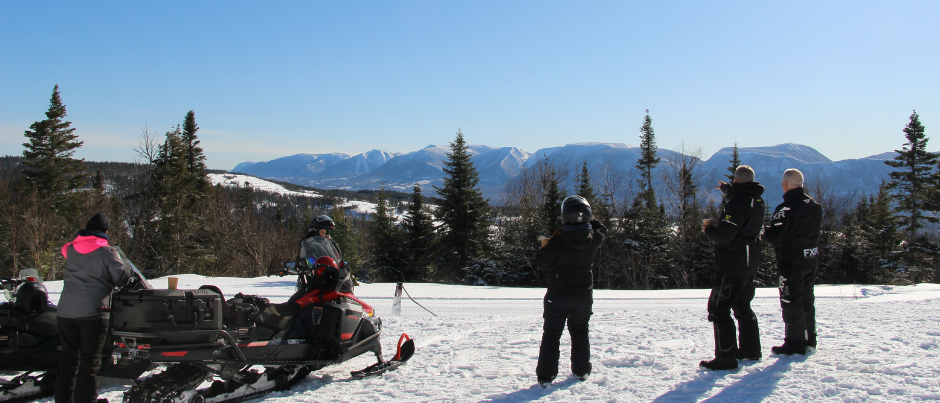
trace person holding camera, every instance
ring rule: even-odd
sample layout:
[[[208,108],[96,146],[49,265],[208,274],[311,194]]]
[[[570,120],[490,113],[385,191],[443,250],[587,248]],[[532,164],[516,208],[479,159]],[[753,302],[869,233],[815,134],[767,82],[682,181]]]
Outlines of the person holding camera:
[[[761,260],[761,251],[759,239],[762,229],[765,203],[761,196],[765,188],[754,180],[756,172],[746,164],[735,169],[733,184],[719,182],[719,187],[729,198],[721,214],[718,225],[703,225],[704,234],[715,244],[715,274],[708,302],[708,320],[713,323],[715,346],[715,358],[709,361],[701,361],[699,366],[712,370],[726,370],[738,368],[738,359],[756,360],[761,358],[761,351],[757,318],[750,305],[755,293],[754,279]],[[738,320],[738,328],[736,333],[734,318]]]
[[[543,332],[536,372],[538,383],[545,388],[557,377],[558,370],[560,339],[566,324],[571,337],[571,371],[580,380],[585,380],[591,372],[589,337],[589,321],[592,314],[593,296],[593,280],[592,267],[594,259],[606,236],[606,227],[592,217],[591,207],[583,196],[573,195],[562,201],[561,220],[563,224],[537,253],[535,258],[538,269],[547,273],[548,288],[543,300],[544,312]]]

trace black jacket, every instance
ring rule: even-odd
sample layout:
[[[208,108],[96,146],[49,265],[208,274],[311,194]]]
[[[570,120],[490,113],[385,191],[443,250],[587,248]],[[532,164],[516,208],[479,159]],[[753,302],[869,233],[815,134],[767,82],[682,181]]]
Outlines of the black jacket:
[[[800,187],[791,190],[784,194],[784,202],[775,208],[770,225],[764,230],[764,239],[774,245],[779,270],[784,271],[790,269],[805,271],[815,270],[818,265],[818,241],[821,223],[822,208],[818,203],[805,193],[804,188]]]
[[[761,196],[765,188],[757,182],[731,183],[731,197],[726,204],[717,226],[709,226],[705,228],[705,234],[715,245],[715,268],[718,273],[730,275],[754,275],[757,271],[761,258],[759,237],[762,229],[765,204]]]
[[[538,269],[548,273],[548,290],[567,295],[579,296],[592,294],[593,282],[592,266],[595,255],[606,236],[607,229],[599,221],[590,221],[592,230],[573,230],[556,232],[549,241],[547,245],[538,251],[535,258]]]

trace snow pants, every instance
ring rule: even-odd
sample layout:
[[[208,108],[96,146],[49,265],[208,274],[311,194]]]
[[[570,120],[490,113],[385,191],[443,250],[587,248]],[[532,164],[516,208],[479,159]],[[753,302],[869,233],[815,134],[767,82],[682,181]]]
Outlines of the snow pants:
[[[566,324],[571,338],[571,371],[577,375],[582,375],[590,371],[589,321],[592,314],[593,295],[577,296],[570,296],[548,291],[543,300],[544,310],[543,314],[544,324],[536,375],[543,378],[553,378],[557,375],[560,352],[560,339]]]
[[[708,303],[708,320],[713,323],[715,343],[715,356],[736,358],[739,349],[747,355],[760,356],[760,348],[759,330],[756,315],[751,308],[750,304],[755,294],[754,276],[735,276],[716,273]],[[738,322],[738,328],[736,333],[735,318]],[[737,343],[735,337],[737,332],[738,339]],[[735,314],[732,320],[732,310]]]
[[[56,403],[79,403],[96,402],[98,394],[98,385],[95,377],[101,366],[101,359],[100,354],[105,342],[109,325],[109,319],[97,317],[86,319],[76,319],[57,317],[57,322],[62,348],[62,354],[57,372],[54,397]]]
[[[814,287],[816,268],[803,270],[797,269],[781,269],[778,289],[779,289],[783,320],[785,324],[785,341],[804,343],[811,338],[815,339],[816,330],[815,324]]]

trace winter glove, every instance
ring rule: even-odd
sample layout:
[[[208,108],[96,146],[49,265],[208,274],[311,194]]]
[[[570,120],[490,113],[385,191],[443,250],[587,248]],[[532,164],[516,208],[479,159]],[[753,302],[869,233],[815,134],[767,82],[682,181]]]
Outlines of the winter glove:
[[[732,189],[732,185],[728,183],[723,181],[719,181],[719,187],[718,187],[724,195],[729,196],[730,196]]]

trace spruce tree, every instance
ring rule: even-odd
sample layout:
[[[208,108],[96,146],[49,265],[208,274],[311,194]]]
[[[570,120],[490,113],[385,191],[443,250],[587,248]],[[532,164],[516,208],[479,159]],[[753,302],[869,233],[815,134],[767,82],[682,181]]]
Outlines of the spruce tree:
[[[925,134],[925,129],[919,120],[919,115],[914,111],[903,131],[907,140],[901,150],[896,150],[899,155],[893,160],[884,161],[886,164],[899,170],[890,173],[891,182],[887,185],[894,191],[900,223],[907,242],[904,258],[906,270],[914,275],[919,271],[925,269],[925,263],[931,253],[926,240],[918,236],[918,231],[925,226],[924,221],[937,223],[937,216],[926,212],[936,212],[940,207],[934,202],[936,190],[935,181],[936,175],[933,171],[938,162],[938,156],[926,150],[928,139]]]
[[[730,165],[728,168],[729,174],[725,175],[728,179],[728,183],[733,183],[734,177],[736,170],[741,164],[738,147],[737,143],[735,142],[732,149],[731,158],[729,161]]]
[[[923,221],[937,222],[936,216],[923,214],[930,208],[931,177],[933,170],[938,161],[938,156],[926,150],[928,139],[925,134],[925,129],[919,120],[919,115],[914,111],[909,118],[909,122],[903,130],[907,141],[900,150],[895,150],[899,155],[892,160],[885,161],[886,164],[899,170],[890,173],[891,182],[888,183],[888,188],[894,191],[900,217],[901,225],[909,242],[913,242],[919,229],[924,227]]]
[[[577,184],[577,194],[585,198],[592,205],[592,210],[595,205],[596,197],[587,165],[586,161],[583,161],[582,170],[577,176],[576,180]]]
[[[371,265],[380,278],[386,281],[411,281],[413,278],[406,278],[405,270],[408,264],[403,258],[403,249],[400,245],[403,237],[395,219],[392,214],[383,185],[379,190],[376,211],[371,216],[369,228],[373,245]]]
[[[201,143],[197,138],[196,132],[200,129],[196,123],[194,111],[190,109],[185,116],[182,131],[181,139],[185,147],[185,153],[186,167],[195,188],[203,192],[208,184],[206,173],[205,157],[203,153],[203,149],[198,145]]]
[[[866,229],[867,243],[871,245],[873,255],[870,270],[872,279],[884,284],[896,282],[898,257],[901,243],[901,237],[899,231],[899,220],[892,205],[893,198],[889,191],[886,183],[882,182],[876,195],[869,198],[867,213],[861,220]]]
[[[478,259],[485,259],[485,253],[491,250],[491,236],[489,228],[490,208],[488,200],[483,197],[478,185],[478,174],[470,158],[470,154],[462,133],[459,129],[445,161],[443,170],[445,175],[442,187],[435,187],[441,199],[440,205],[436,213],[441,223],[439,230],[439,264],[442,270],[441,277],[452,280],[468,281],[478,263]]]
[[[427,259],[433,239],[434,230],[433,217],[426,211],[424,204],[424,197],[420,186],[416,183],[413,188],[412,199],[403,221],[403,226],[407,239],[407,255],[408,265],[407,274],[412,280],[425,277],[427,273]]]
[[[559,186],[560,179],[557,170],[551,162],[546,159],[539,163],[544,163],[541,180],[542,196],[542,202],[539,208],[540,233],[551,234],[560,227],[560,220],[561,204],[565,196]]]
[[[50,101],[45,120],[34,122],[24,134],[28,141],[22,144],[25,148],[23,152],[25,169],[23,173],[23,178],[29,188],[34,190],[44,197],[51,197],[56,207],[60,207],[68,198],[70,191],[80,188],[86,184],[89,176],[85,171],[84,159],[77,159],[73,157],[76,150],[83,145],[71,126],[71,122],[62,120],[66,117],[66,108],[61,99],[58,85],[55,85]]]
[[[641,155],[637,162],[636,166],[640,171],[640,178],[638,181],[640,185],[642,198],[648,209],[655,208],[657,204],[655,194],[652,183],[653,169],[657,166],[661,159],[657,154],[657,149],[654,130],[652,126],[652,120],[647,109],[643,124],[640,129],[640,141]]]

